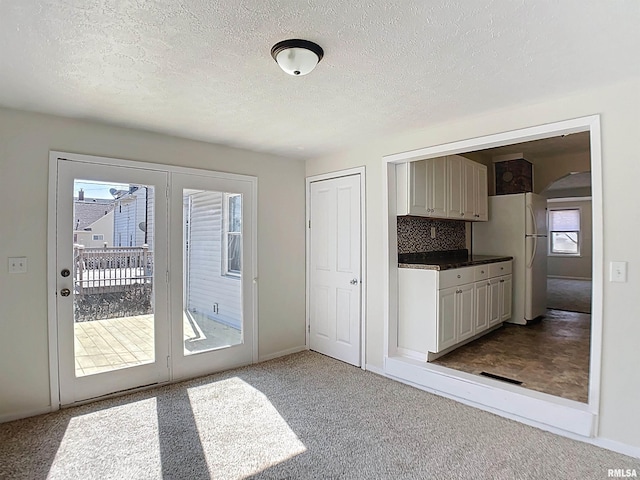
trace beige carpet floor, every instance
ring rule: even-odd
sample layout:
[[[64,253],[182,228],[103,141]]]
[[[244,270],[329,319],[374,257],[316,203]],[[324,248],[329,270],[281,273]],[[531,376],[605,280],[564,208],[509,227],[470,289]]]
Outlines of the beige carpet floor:
[[[548,278],[547,283],[547,308],[552,309],[584,313],[591,313],[592,284],[592,280],[580,280],[566,279]]]
[[[279,359],[186,382],[72,408],[50,414],[0,425],[0,479],[137,479],[387,479],[606,479],[608,469],[635,469],[640,473],[640,461],[583,443],[558,436],[424,392],[311,352],[304,352]]]

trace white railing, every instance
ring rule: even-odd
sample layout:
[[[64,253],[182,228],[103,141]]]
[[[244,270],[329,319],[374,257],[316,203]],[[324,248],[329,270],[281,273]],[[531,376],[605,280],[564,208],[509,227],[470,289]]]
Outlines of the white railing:
[[[153,256],[147,245],[139,247],[87,247],[75,244],[74,249],[74,273],[76,294],[91,293],[106,293],[126,290],[128,286],[144,284],[151,285],[153,274]]]

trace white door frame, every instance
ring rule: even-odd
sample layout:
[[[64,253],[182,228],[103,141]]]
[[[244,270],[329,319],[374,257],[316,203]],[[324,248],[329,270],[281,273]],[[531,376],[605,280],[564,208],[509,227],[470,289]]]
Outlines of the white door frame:
[[[602,169],[600,119],[598,115],[584,117],[428,147],[383,157],[383,220],[384,342],[384,372],[394,378],[494,413],[561,434],[576,434],[582,437],[594,437],[598,435],[598,419],[600,406],[602,347],[604,270]],[[593,272],[589,389],[588,405],[505,384],[498,386],[497,382],[436,365],[408,360],[399,356],[397,350],[397,311],[398,283],[395,164],[468,152],[585,131],[590,132],[592,190],[593,250]]]
[[[114,158],[57,151],[49,151],[48,213],[47,244],[47,291],[49,366],[51,412],[60,409],[58,336],[56,306],[57,277],[56,252],[56,223],[57,165],[58,159],[63,159],[92,164],[127,167],[172,173],[206,176],[222,179],[246,181],[251,182],[252,198],[251,221],[254,226],[251,233],[252,253],[252,260],[251,265],[247,265],[247,276],[252,284],[252,297],[253,308],[250,314],[249,327],[252,331],[252,363],[258,362],[258,234],[257,230],[258,220],[258,203],[257,178],[253,176],[228,173],[153,163],[127,160]],[[174,379],[170,376],[170,383]]]
[[[366,294],[367,288],[366,263],[366,193],[365,189],[366,181],[366,170],[364,166],[311,176],[305,179],[306,186],[305,190],[306,200],[305,234],[306,244],[306,301],[305,344],[307,351],[310,347],[309,329],[310,325],[310,248],[309,223],[311,218],[310,202],[311,196],[311,183],[324,180],[328,180],[353,175],[359,175],[360,183],[361,236],[360,263],[361,267],[361,301],[360,305],[361,327],[359,342],[361,352],[360,356],[361,368],[366,371]]]

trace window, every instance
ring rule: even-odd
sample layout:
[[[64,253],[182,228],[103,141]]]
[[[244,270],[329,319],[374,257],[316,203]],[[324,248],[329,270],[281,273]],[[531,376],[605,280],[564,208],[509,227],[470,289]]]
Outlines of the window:
[[[104,239],[104,235],[102,234],[93,234],[92,239],[94,241],[103,241]]]
[[[580,255],[580,208],[573,208],[569,209],[549,209],[549,242],[551,255]]]
[[[224,194],[224,238],[223,261],[224,275],[234,276],[238,277],[241,275],[242,239],[242,216],[241,195],[237,194]]]

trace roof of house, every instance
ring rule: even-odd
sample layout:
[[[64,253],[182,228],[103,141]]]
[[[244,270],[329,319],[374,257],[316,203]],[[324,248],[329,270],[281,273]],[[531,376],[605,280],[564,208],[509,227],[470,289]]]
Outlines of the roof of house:
[[[114,208],[114,201],[109,199],[98,199],[86,198],[83,200],[74,200],[74,230],[82,230],[101,218],[108,213]]]

